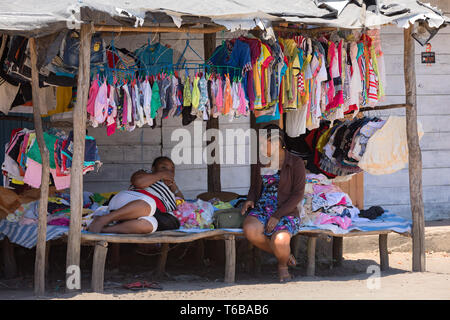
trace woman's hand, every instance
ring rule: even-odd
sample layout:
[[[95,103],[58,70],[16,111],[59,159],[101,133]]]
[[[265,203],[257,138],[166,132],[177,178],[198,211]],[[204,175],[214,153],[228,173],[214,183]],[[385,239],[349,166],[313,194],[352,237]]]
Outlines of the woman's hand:
[[[267,233],[271,233],[276,226],[279,222],[279,219],[271,216],[266,225],[266,231]]]
[[[184,196],[177,185],[176,184],[174,180],[169,186],[166,182],[165,182],[168,186],[169,188],[175,195],[176,196],[184,199]]]
[[[246,200],[248,201],[245,201],[242,207],[241,211],[241,215],[244,215],[250,207],[253,208],[254,208],[254,202],[250,200]]]

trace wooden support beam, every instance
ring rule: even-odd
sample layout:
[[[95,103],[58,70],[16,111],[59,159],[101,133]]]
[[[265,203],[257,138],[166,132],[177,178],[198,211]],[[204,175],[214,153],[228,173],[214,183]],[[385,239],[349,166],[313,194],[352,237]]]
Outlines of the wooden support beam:
[[[412,266],[413,271],[422,272],[426,271],[425,264],[425,234],[424,211],[422,184],[422,159],[418,133],[417,118],[416,74],[415,73],[415,45],[414,40],[411,35],[412,33],[412,25],[409,28],[404,30],[404,70],[406,98],[406,104],[411,105],[406,110],[406,124],[409,164],[408,163],[409,176],[410,198],[413,225],[412,230],[412,245],[413,249]]]
[[[133,27],[111,26],[100,26],[98,25],[94,27],[94,32],[109,32],[122,33],[126,32],[141,33],[179,33],[202,34],[214,34],[217,32],[226,30],[226,28],[222,26],[206,26],[203,28],[179,27]]]
[[[291,242],[292,244],[292,253],[294,256],[296,260],[298,260],[300,255],[301,236],[300,234],[295,234],[297,235],[294,235]]]
[[[13,244],[11,243],[7,237],[5,237],[2,242],[2,248],[4,271],[4,275],[6,279],[11,279],[17,276],[17,266],[15,257]]]
[[[308,237],[307,250],[307,270],[306,272],[307,276],[314,276],[315,274],[315,255],[316,243],[317,237],[315,236],[310,236]]]
[[[117,271],[120,267],[120,243],[112,243],[110,247],[110,257],[111,269],[117,269]]]
[[[92,30],[90,25],[82,24],[80,34],[79,65],[77,88],[77,101],[73,111],[73,135],[74,147],[71,171],[70,192],[71,206],[70,227],[68,235],[68,240],[66,262],[66,268],[73,265],[80,266],[80,248],[83,199],[83,168],[85,148],[86,122],[87,118],[86,109],[90,80],[90,53]],[[70,273],[65,276],[70,276]]]
[[[47,221],[48,193],[49,191],[49,153],[44,138],[41,114],[41,103],[39,95],[39,73],[37,67],[37,51],[35,39],[30,37],[29,43],[32,78],[31,84],[32,88],[34,125],[35,129],[36,137],[39,148],[42,161],[42,172],[38,213],[38,232],[36,248],[35,268],[34,279],[34,291],[36,295],[44,295],[45,291],[45,272]]]
[[[257,276],[261,275],[262,269],[262,250],[255,246],[253,249],[253,257],[254,271]]]
[[[343,256],[343,237],[333,237],[332,248],[333,262],[333,266],[339,266],[342,264]]]
[[[381,106],[371,107],[364,107],[359,109],[359,112],[375,111],[392,109],[401,108],[408,108],[412,106],[408,104],[392,104],[390,105]]]
[[[387,243],[388,235],[386,234],[380,234],[379,237],[379,244],[380,264],[380,270],[383,271],[387,271],[389,268],[389,263],[388,248]]]
[[[336,31],[338,29],[334,27],[320,27],[307,29],[301,28],[303,29],[297,28],[295,28],[284,26],[283,27],[281,23],[280,26],[274,26],[273,29],[274,31],[278,32],[293,33],[304,34],[319,33]]]
[[[92,291],[95,292],[102,293],[104,286],[104,276],[105,264],[108,248],[108,243],[105,241],[100,241],[95,244],[93,262],[91,284]]]
[[[162,244],[161,253],[159,257],[157,266],[156,271],[156,276],[157,278],[161,278],[164,275],[165,271],[165,267],[166,265],[169,248],[169,243],[164,243]]]
[[[208,192],[221,192],[221,172],[220,163],[207,164],[207,180]],[[216,36],[215,32],[210,34],[204,34],[204,54],[205,60],[211,57],[216,47]],[[210,115],[209,119],[206,125],[206,130],[214,129],[219,130],[219,119],[215,118]],[[220,155],[215,154],[215,152],[219,152],[219,148],[216,148],[212,154],[213,158],[220,159]],[[211,141],[207,141],[207,146],[214,141],[212,139]]]
[[[235,281],[236,258],[236,254],[235,237],[234,235],[228,235],[226,236],[225,237],[225,273],[224,282],[227,283],[234,283]]]
[[[34,119],[29,117],[21,116],[0,116],[0,120],[4,120],[19,121],[30,122],[34,122]]]

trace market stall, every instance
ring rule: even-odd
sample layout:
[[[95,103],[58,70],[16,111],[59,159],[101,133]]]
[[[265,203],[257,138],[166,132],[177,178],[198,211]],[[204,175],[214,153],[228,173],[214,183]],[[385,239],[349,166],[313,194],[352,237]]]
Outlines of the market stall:
[[[74,28],[79,30],[79,54],[75,73],[77,92],[73,115],[73,153],[70,176],[70,227],[68,231],[67,266],[79,265],[83,204],[83,170],[86,141],[86,125],[103,125],[111,136],[117,130],[136,130],[145,125],[151,125],[160,109],[163,117],[182,114],[186,106],[186,119],[192,116],[208,121],[208,128],[218,128],[217,115],[257,117],[255,122],[285,118],[285,130],[293,137],[321,128],[321,120],[336,121],[345,117],[345,113],[357,115],[360,111],[376,109],[376,104],[383,94],[383,85],[376,48],[371,46],[370,29],[392,23],[404,28],[404,58],[406,99],[405,104],[390,107],[405,107],[407,114],[405,123],[410,177],[410,184],[413,225],[413,271],[423,271],[425,267],[423,207],[421,185],[421,160],[416,111],[413,34],[417,33],[410,24],[420,20],[435,31],[450,21],[434,8],[414,1],[399,1],[392,5],[382,2],[377,6],[368,8],[366,2],[340,1],[340,5],[310,1],[288,1],[274,8],[269,3],[263,8],[260,3],[200,3],[196,6],[163,2],[157,10],[137,1],[102,5],[89,1],[76,5],[69,1],[53,3],[51,8],[38,8],[46,12],[38,23],[30,13],[37,9],[31,1],[8,4],[0,17],[0,30],[6,34],[30,37],[29,42],[36,134],[42,161],[42,185],[39,209],[36,268],[36,293],[44,293],[44,274],[48,187],[50,166],[42,129],[39,102],[39,81],[50,83],[61,71],[44,76],[36,65],[43,66],[39,52],[48,53],[48,40],[54,32]],[[127,61],[112,48],[112,65],[92,66],[92,58],[100,49],[91,45],[91,39],[99,34],[112,33],[184,32],[204,34],[205,60],[193,67],[201,72],[181,78],[181,73],[187,70],[186,64],[167,62],[143,67]],[[231,51],[232,61],[225,60],[228,48],[224,45],[216,47],[214,33],[223,30],[235,31],[239,29],[251,30],[256,36],[233,39]],[[370,160],[346,156],[348,166],[331,169],[324,156],[315,168],[335,176],[355,173],[355,163],[362,161],[367,164]],[[208,165],[208,191],[220,191],[220,165]],[[342,38],[320,38],[337,28],[348,30]],[[92,106],[91,91],[101,92],[104,100],[96,99]],[[348,69],[348,62],[354,63],[361,72],[361,77],[357,78],[358,73]],[[352,119],[353,128],[363,130],[362,124]],[[123,98],[109,98],[108,89]],[[192,86],[192,91],[181,90],[180,84]],[[136,88],[136,80],[139,88],[147,88],[142,95]],[[256,42],[260,52],[249,49]],[[133,113],[125,105],[129,106],[138,105]],[[175,26],[161,27],[160,23],[171,23]],[[356,37],[352,30],[362,30]],[[129,74],[140,75],[126,78]],[[100,75],[96,83],[95,75]]]

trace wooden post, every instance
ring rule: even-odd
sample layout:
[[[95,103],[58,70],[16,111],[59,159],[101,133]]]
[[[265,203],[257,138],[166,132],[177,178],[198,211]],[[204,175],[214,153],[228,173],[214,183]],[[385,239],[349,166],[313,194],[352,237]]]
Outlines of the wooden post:
[[[388,249],[387,244],[388,234],[380,234],[379,237],[379,245],[380,263],[380,267],[381,271],[387,271],[389,268],[389,262]]]
[[[225,259],[226,257],[225,266],[225,273],[224,282],[227,283],[234,283],[235,281],[236,254],[235,237],[234,235],[227,235],[229,236],[225,236]]]
[[[220,163],[207,164],[207,175],[208,192],[221,192],[221,172]],[[216,47],[216,33],[211,33],[209,34],[204,34],[204,54],[205,60],[211,57]],[[219,129],[219,119],[212,117],[211,113],[209,119],[206,124],[206,130],[213,129]],[[212,156],[214,157],[218,156],[214,153],[220,151],[216,148],[213,152]],[[212,140],[207,142],[208,146],[212,141]]]
[[[104,278],[105,264],[108,248],[108,243],[105,241],[98,241],[95,245],[93,260],[91,284],[92,291],[95,292],[102,293],[104,286]]]
[[[162,246],[161,250],[161,254],[160,254],[156,270],[156,276],[157,278],[161,278],[163,275],[165,271],[165,267],[166,265],[169,248],[169,243],[163,243]]]
[[[410,200],[413,224],[412,231],[412,249],[413,247],[412,268],[414,272],[423,272],[426,270],[425,265],[425,238],[424,215],[424,209],[422,189],[422,160],[417,127],[417,106],[416,87],[415,64],[415,47],[414,40],[411,35],[412,31],[412,25],[409,28],[404,30],[404,73],[405,81],[406,103],[412,107],[406,108],[406,125],[409,161],[409,174]]]
[[[91,38],[92,34],[90,25],[81,24],[79,58],[79,68],[77,86],[77,101],[73,111],[73,129],[74,145],[72,165],[71,170],[70,193],[70,204],[71,208],[70,227],[68,235],[68,239],[66,263],[66,268],[73,265],[80,266],[80,244],[83,200],[83,167],[85,147],[86,121],[87,117],[86,113],[86,109],[90,80],[90,52]]]
[[[300,234],[296,234],[295,236],[294,234],[292,241],[291,240],[292,246],[292,253],[297,260],[299,257],[300,250],[301,238],[300,239],[301,235]]]
[[[262,251],[258,247],[254,246],[253,251],[253,257],[254,269],[255,275],[261,275],[262,269]]]
[[[308,238],[307,251],[307,272],[306,270],[307,276],[314,276],[315,274],[315,257],[316,241],[317,237],[315,236],[309,236]]]
[[[49,258],[51,246],[51,242],[49,241],[46,242],[45,260],[45,276],[47,279],[48,281],[49,270],[50,272],[49,263]]]
[[[4,274],[6,279],[10,279],[16,277],[17,275],[17,266],[15,257],[14,252],[14,248],[12,242],[11,244],[9,240],[6,236],[3,240],[3,246],[2,244],[4,270]]]
[[[111,261],[110,259],[111,265],[112,270],[116,269],[118,270],[120,266],[120,243],[112,243],[110,247],[110,255]]]
[[[333,257],[333,266],[339,266],[342,264],[343,256],[343,237],[333,237],[332,249]]]
[[[36,248],[34,283],[34,291],[36,295],[43,295],[45,292],[45,272],[47,220],[48,194],[49,190],[49,153],[44,138],[41,115],[41,104],[39,94],[39,73],[37,67],[37,52],[35,39],[30,37],[29,43],[32,77],[32,89],[34,122],[36,137],[39,148],[42,161],[42,173],[38,214],[38,232]]]

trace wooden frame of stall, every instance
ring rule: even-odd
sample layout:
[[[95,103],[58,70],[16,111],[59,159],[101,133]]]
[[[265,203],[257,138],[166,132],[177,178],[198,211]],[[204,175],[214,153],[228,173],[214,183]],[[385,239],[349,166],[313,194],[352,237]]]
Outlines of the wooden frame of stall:
[[[70,227],[67,242],[66,266],[80,266],[81,229],[83,182],[82,168],[84,151],[87,114],[85,107],[88,99],[90,64],[90,46],[92,34],[96,32],[184,32],[204,34],[205,57],[210,56],[215,48],[215,33],[226,29],[219,26],[206,26],[202,28],[180,27],[140,27],[94,26],[90,24],[81,24],[80,31],[79,72],[77,82],[77,101],[73,111],[73,121],[74,147],[70,186],[71,208]],[[406,108],[407,137],[409,153],[409,169],[410,199],[413,223],[412,234],[412,270],[418,272],[425,272],[425,259],[424,210],[422,190],[422,160],[417,131],[417,109],[415,63],[414,57],[415,51],[414,42],[412,36],[412,26],[404,30],[404,75],[406,103],[379,107],[369,110],[377,110],[395,108]],[[38,71],[36,66],[37,58],[35,38],[30,38],[30,54],[32,69],[32,91],[34,111],[34,120],[37,139],[42,158],[42,183],[39,208],[38,237],[36,248],[35,273],[35,295],[41,295],[45,294],[46,227],[47,223],[46,219],[49,175],[49,156],[43,137],[42,121],[40,116],[38,88],[39,90]],[[221,192],[220,173],[220,164],[210,164],[208,168],[208,192]],[[333,244],[333,256],[338,260],[342,260],[342,237],[334,237],[336,243]],[[312,30],[302,30],[283,27],[274,27],[274,31],[307,32]],[[212,118],[207,122],[207,128],[218,128],[218,119]],[[387,247],[387,236],[380,236],[380,246]],[[382,265],[386,265],[387,252],[383,251],[383,257]],[[251,120],[251,127],[256,127],[253,114]],[[315,30],[334,30],[337,28],[319,28]],[[315,240],[307,246],[315,246]]]

